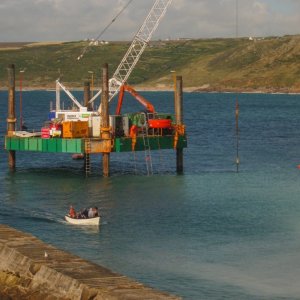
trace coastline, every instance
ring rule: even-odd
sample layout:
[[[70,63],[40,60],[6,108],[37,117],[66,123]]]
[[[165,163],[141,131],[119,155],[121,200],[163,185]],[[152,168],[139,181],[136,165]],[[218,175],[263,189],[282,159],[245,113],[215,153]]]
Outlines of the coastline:
[[[188,87],[184,87],[182,92],[189,93],[229,93],[252,94],[287,94],[296,95],[300,94],[300,89],[298,88],[292,89],[294,88],[261,88],[257,89],[243,88],[216,88]],[[151,85],[152,86],[142,85],[136,85],[135,90],[142,92],[172,92],[174,91],[173,87],[170,87],[166,85],[161,85],[157,86]],[[55,88],[51,86],[34,86],[24,87],[23,85],[22,90],[23,92],[38,91],[51,91],[55,92]],[[83,87],[76,86],[72,86],[67,88],[71,91],[83,91]],[[7,87],[0,87],[0,91],[7,91]],[[20,90],[16,85],[16,93]],[[99,87],[95,87],[94,90],[99,90]]]
[[[139,64],[130,82],[135,89],[141,91],[173,91],[175,76],[182,75],[184,92],[215,93],[300,94],[300,83],[298,73],[299,41],[300,35],[285,36],[269,37],[265,39],[250,40],[246,38],[232,39],[201,39],[161,41],[152,41],[147,50],[148,57],[154,57],[153,62],[145,57],[143,69]],[[50,90],[55,89],[55,81],[59,76],[65,80],[64,84],[71,90],[83,90],[84,81],[93,80],[87,70],[94,70],[93,82],[99,86],[100,74],[94,60],[86,60],[84,66],[79,69],[75,67],[72,57],[77,57],[83,46],[84,41],[61,42],[19,43],[3,43],[1,51],[4,65],[8,65],[15,61],[16,52],[6,47],[20,47],[18,51],[18,66],[28,69],[23,79],[23,90]],[[95,49],[95,59],[102,61],[108,61],[112,65],[118,65],[120,53],[126,50],[127,46],[122,41],[105,46],[107,50],[103,51],[103,45]],[[28,63],[27,55],[28,49],[35,46],[35,58],[34,66]],[[0,90],[6,90],[7,78],[3,68],[0,77]],[[52,53],[53,44],[57,44],[58,53]],[[178,54],[180,48],[180,61],[175,59]],[[59,61],[60,73],[57,73],[57,63]],[[16,73],[16,79],[20,80],[20,74]],[[50,57],[50,61],[44,59],[45,55]],[[160,57],[157,53],[164,53]],[[147,74],[142,76],[146,69]],[[17,82],[16,89],[20,88]],[[133,85],[134,81],[139,83]]]

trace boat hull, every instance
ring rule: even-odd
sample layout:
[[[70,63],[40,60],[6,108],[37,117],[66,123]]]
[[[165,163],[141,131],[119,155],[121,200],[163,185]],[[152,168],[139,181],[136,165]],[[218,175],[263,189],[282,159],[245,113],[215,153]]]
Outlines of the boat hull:
[[[76,219],[72,218],[67,215],[66,214],[65,219],[66,221],[71,224],[78,225],[99,225],[100,221],[100,217],[89,218],[83,219]]]

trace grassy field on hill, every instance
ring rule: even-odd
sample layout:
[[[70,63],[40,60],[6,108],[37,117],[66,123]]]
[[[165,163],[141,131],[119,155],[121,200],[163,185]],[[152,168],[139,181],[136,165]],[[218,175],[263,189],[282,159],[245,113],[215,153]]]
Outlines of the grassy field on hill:
[[[156,41],[151,43],[144,53],[129,79],[131,85],[152,88],[171,89],[173,85],[172,70],[184,77],[184,86],[190,90],[201,91],[252,91],[275,92],[300,92],[300,36],[286,36],[252,40],[246,39],[221,39],[166,41]],[[94,71],[95,85],[99,86],[101,69],[104,63],[108,62],[111,75],[118,65],[129,46],[130,42],[112,42],[106,45],[92,46],[81,61],[76,59],[81,53],[88,42],[58,42],[56,43],[0,43],[0,84],[2,89],[6,87],[7,75],[6,69],[7,65],[14,63],[16,67],[16,79],[19,79],[19,70],[26,68],[23,87],[55,88],[55,79],[59,78],[69,87],[82,87],[85,80],[91,79],[91,75],[88,71]]]

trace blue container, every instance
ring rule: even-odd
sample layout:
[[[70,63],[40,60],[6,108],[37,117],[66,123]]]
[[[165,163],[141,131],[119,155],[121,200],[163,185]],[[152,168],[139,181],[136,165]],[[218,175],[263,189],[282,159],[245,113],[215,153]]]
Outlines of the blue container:
[[[50,111],[48,117],[50,121],[54,119],[55,119],[55,111]]]

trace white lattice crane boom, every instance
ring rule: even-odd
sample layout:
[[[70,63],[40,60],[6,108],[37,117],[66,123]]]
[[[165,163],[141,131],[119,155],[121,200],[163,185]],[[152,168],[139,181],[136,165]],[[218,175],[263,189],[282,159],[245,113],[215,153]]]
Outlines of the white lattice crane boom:
[[[123,84],[126,82],[134,68],[148,44],[154,32],[158,26],[172,0],[156,0],[144,22],[135,36],[128,50],[113,75],[109,82],[109,87],[110,95],[109,102],[118,93],[121,86]],[[101,90],[89,101],[92,102],[101,94]]]
[[[156,0],[152,8],[144,22],[134,38],[128,50],[114,74],[110,80],[110,90],[112,94],[110,97],[110,101],[119,90],[120,86],[127,80],[142,54],[147,46],[154,32],[158,26],[172,0]]]

